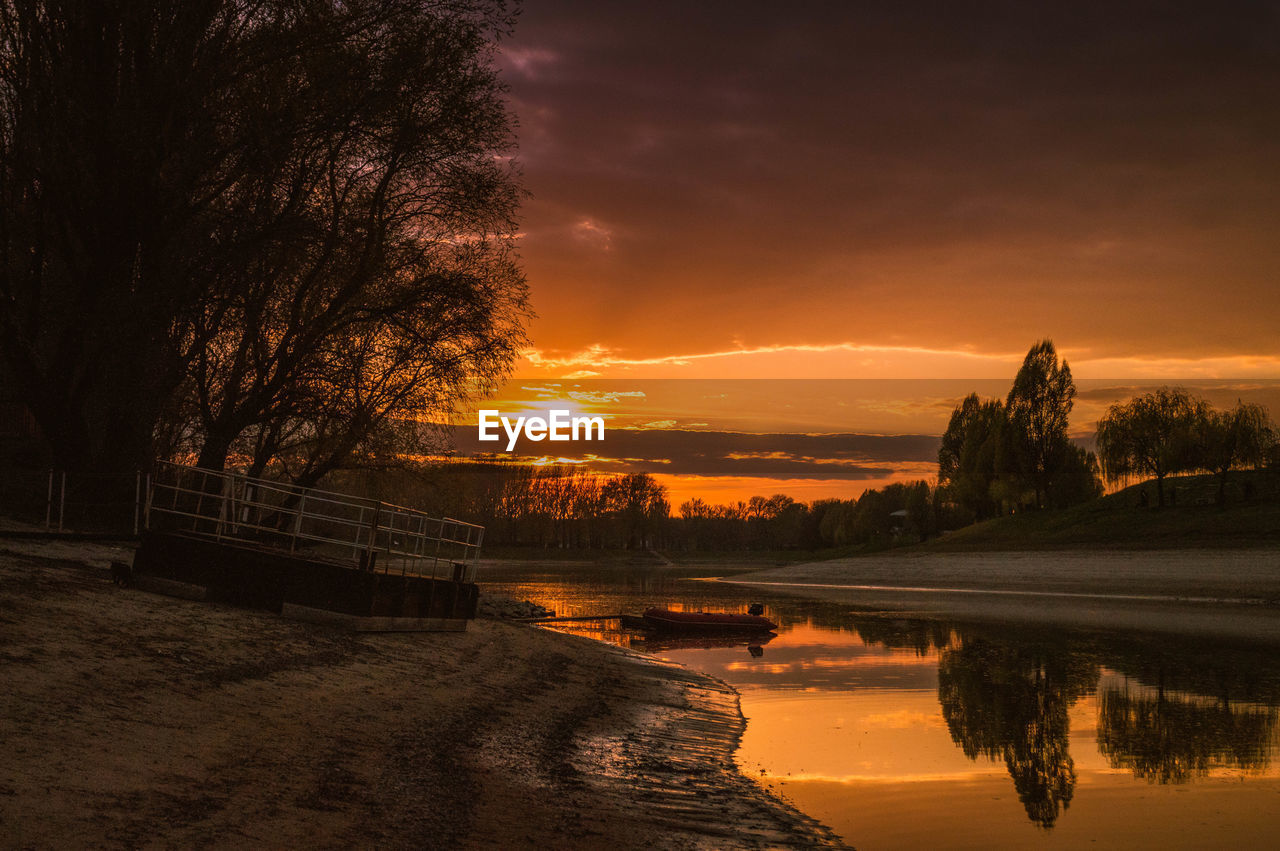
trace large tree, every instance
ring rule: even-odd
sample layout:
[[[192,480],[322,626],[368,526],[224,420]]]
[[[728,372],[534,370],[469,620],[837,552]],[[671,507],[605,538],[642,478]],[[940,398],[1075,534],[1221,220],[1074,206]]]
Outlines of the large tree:
[[[314,477],[385,430],[399,428],[465,391],[469,375],[489,384],[507,367],[522,339],[526,291],[510,248],[518,186],[505,153],[511,146],[510,124],[490,61],[492,43],[511,23],[501,0],[263,0],[253,3],[157,0],[95,4],[29,0],[0,8],[0,97],[4,102],[0,158],[0,323],[9,369],[63,466],[112,469],[147,463],[157,423],[167,415],[200,451],[202,464],[221,466],[233,444],[257,458],[303,453],[306,477]]]
[[[1153,392],[1136,397],[1127,402],[1112,405],[1098,424],[1096,436],[1099,462],[1104,476],[1111,482],[1135,474],[1153,476],[1157,482],[1157,506],[1164,505],[1163,479],[1172,473],[1196,469],[1199,465],[1197,445],[1199,425],[1208,417],[1209,409],[1204,401],[1193,397],[1180,388],[1162,387]]]
[[[286,48],[263,39],[272,24],[259,18],[242,22],[236,9],[213,2],[147,3],[10,2],[0,6],[0,345],[18,394],[32,411],[61,466],[111,468],[118,457],[130,466],[147,454],[151,429],[166,398],[181,379],[192,319],[217,264],[211,223],[219,196],[244,175],[244,156],[254,143],[227,119],[249,108],[248,90],[269,73],[269,52]]]
[[[1005,405],[1007,417],[1011,428],[1013,452],[1019,471],[1030,488],[1035,492],[1035,505],[1041,508],[1055,476],[1070,458],[1067,431],[1068,420],[1076,391],[1069,366],[1064,359],[1060,364],[1052,341],[1045,339],[1031,348],[1016,376]]]

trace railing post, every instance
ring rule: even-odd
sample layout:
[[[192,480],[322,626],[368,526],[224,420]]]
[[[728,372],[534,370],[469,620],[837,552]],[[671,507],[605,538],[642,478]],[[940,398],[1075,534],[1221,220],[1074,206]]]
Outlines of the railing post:
[[[415,574],[420,576],[420,563],[425,556],[426,541],[425,528],[428,517],[424,514],[420,514],[417,545],[415,549]]]
[[[301,532],[305,508],[307,490],[303,489],[300,499],[295,521],[293,535],[291,539],[290,553],[295,553],[297,540]]]
[[[145,477],[145,499],[143,515],[143,528],[149,530],[150,526],[150,513],[153,497],[153,491],[151,478],[151,474],[147,473]]]
[[[139,522],[141,510],[141,470],[135,470],[135,499],[133,527],[133,534],[135,538],[139,535]]]
[[[365,506],[358,506],[359,510],[359,516],[356,522],[351,526],[354,530],[352,545],[352,555],[353,559],[359,560],[359,537],[360,533],[363,528],[363,521]]]
[[[382,505],[382,501],[376,501],[373,510],[369,528],[369,539],[365,550],[366,554],[365,563],[368,570],[372,573],[375,562],[375,558],[374,554],[377,549],[377,536]]]
[[[199,493],[197,497],[197,503],[194,514],[195,527],[196,532],[200,531],[200,522],[203,518],[202,510],[204,494],[207,489],[207,471],[200,469],[201,481],[199,487]]]
[[[436,540],[436,549],[433,560],[432,580],[436,578],[439,557],[444,535],[445,520],[443,517],[440,521],[439,531]]]
[[[48,483],[46,507],[45,529],[47,530],[51,528],[52,499],[54,476],[55,471],[51,468],[48,475]]]
[[[224,527],[228,522],[231,494],[232,477],[229,475],[223,475],[223,482],[219,516],[218,522],[215,533],[216,540],[220,540],[222,536]]]
[[[58,531],[63,533],[64,529],[66,492],[66,481],[67,475],[65,470],[61,475],[61,489],[60,496],[59,519]]]

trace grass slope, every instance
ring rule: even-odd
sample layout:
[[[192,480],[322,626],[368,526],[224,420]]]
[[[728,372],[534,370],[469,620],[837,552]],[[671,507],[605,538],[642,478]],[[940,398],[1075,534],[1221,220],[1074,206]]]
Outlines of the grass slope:
[[[1166,479],[1166,495],[1176,488],[1178,504],[1156,509],[1154,483],[1146,482],[1082,505],[1060,510],[1031,512],[999,518],[967,527],[908,549],[913,552],[956,552],[1087,548],[1152,549],[1179,548],[1224,548],[1280,546],[1280,476],[1275,471],[1233,473],[1226,505],[1216,505],[1217,481],[1207,475]],[[1142,506],[1142,493],[1146,492],[1148,505]],[[1244,499],[1246,484],[1251,498]]]

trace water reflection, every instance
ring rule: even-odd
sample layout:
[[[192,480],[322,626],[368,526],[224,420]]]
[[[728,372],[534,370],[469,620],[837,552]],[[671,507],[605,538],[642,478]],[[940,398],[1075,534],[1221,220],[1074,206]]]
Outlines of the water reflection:
[[[706,650],[718,648],[743,648],[748,655],[754,658],[763,657],[763,647],[777,637],[771,633],[746,637],[740,636],[710,637],[706,636],[686,637],[660,635],[644,636],[635,636],[632,646],[645,652],[657,653],[675,650]]]
[[[1038,825],[1051,828],[1072,799],[1077,777],[1068,745],[1068,708],[1077,698],[1096,689],[1100,671],[1095,661],[1087,655],[1066,655],[1038,645],[976,638],[941,652],[938,669],[938,700],[953,740],[971,760],[981,755],[1004,761],[1028,817]]]
[[[652,605],[738,612],[759,599],[780,628],[777,637],[720,642],[643,640],[622,630],[579,626],[575,631],[670,658],[719,677],[738,688],[749,723],[740,755],[743,766],[785,779],[787,795],[815,815],[850,832],[851,843],[875,845],[875,825],[887,825],[887,844],[909,844],[901,832],[917,822],[929,832],[971,829],[976,812],[1003,825],[983,824],[1010,845],[1053,836],[1069,844],[1097,841],[1097,825],[1109,825],[1103,839],[1118,845],[1120,833],[1150,845],[1155,840],[1141,830],[1166,830],[1173,841],[1213,843],[1275,828],[1274,807],[1257,807],[1280,792],[1280,774],[1273,763],[1280,716],[1280,658],[1273,647],[1214,641],[1201,636],[1155,636],[957,622],[923,614],[857,611],[844,604],[779,595],[757,589],[698,580],[699,570],[586,570],[579,567],[506,576],[496,589],[572,614],[637,611]],[[1226,779],[1256,784],[1225,797],[1212,791]],[[1181,793],[1176,801],[1162,795],[1162,786]],[[1018,802],[1000,800],[1011,788]]]
[[[1257,774],[1269,767],[1271,745],[1275,736],[1277,710],[1275,706],[1237,705],[1199,695],[1171,693],[1158,686],[1153,693],[1148,687],[1112,686],[1103,689],[1099,696],[1097,739],[1100,752],[1109,758],[1112,767],[1131,769],[1134,777],[1161,784],[1182,783],[1208,775],[1213,768],[1231,768]]]

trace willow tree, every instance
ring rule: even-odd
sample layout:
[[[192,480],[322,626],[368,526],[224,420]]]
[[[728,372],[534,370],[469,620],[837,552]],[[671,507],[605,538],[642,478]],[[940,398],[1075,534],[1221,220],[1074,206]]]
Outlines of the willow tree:
[[[1195,469],[1199,466],[1197,430],[1210,413],[1207,404],[1180,388],[1162,387],[1151,393],[1140,395],[1125,403],[1113,404],[1098,422],[1096,437],[1099,461],[1104,477],[1111,482],[1134,474],[1155,477],[1158,507],[1164,505],[1163,480],[1170,474]]]
[[[1239,401],[1235,407],[1227,411],[1209,410],[1198,424],[1197,447],[1199,458],[1198,466],[1211,472],[1219,479],[1217,499],[1220,504],[1226,502],[1226,485],[1230,471],[1239,467],[1260,466],[1266,461],[1270,449],[1276,441],[1275,428],[1265,407]]]

